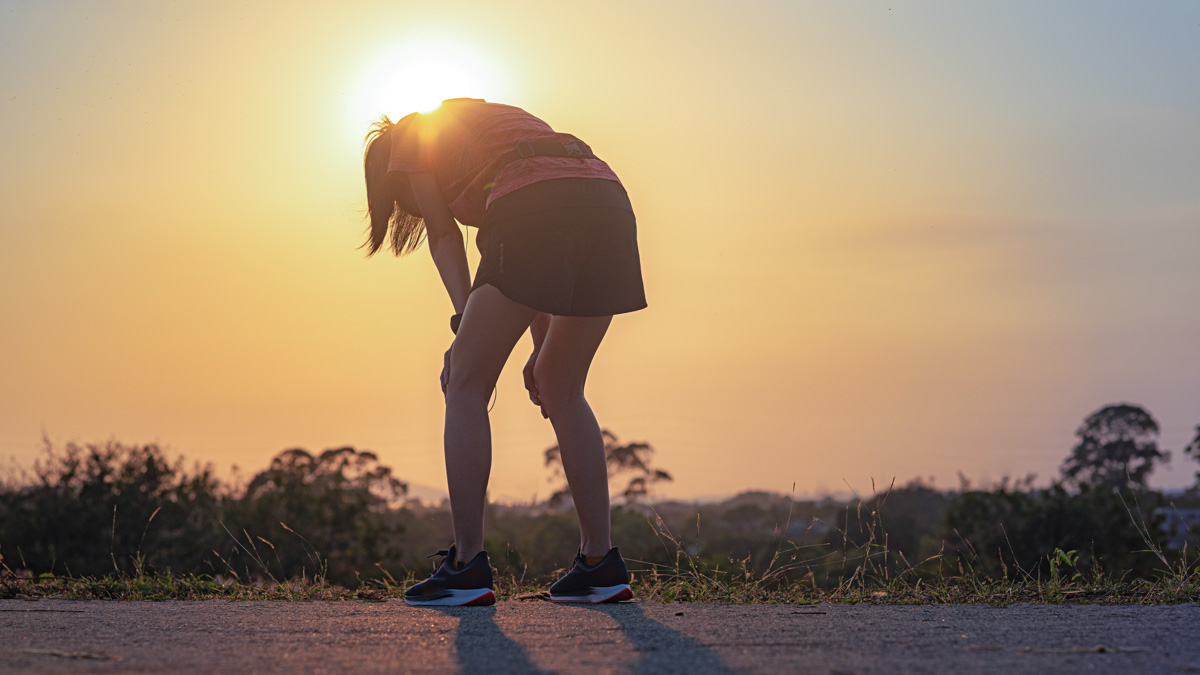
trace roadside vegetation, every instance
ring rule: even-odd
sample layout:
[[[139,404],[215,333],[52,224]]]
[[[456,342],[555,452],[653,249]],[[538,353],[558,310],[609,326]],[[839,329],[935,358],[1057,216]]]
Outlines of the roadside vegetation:
[[[924,481],[873,487],[871,495],[805,500],[782,494],[749,492],[719,503],[649,502],[653,485],[672,477],[655,463],[648,443],[625,443],[605,432],[614,505],[613,533],[633,571],[638,598],[671,602],[866,603],[1167,603],[1200,601],[1200,566],[1195,535],[1177,527],[1200,508],[1200,487],[1170,496],[1146,488],[1146,477],[1167,453],[1157,447],[1157,424],[1141,407],[1124,405],[1103,407],[1084,421],[1058,481],[1036,488],[1033,477],[988,486],[941,490]],[[285,450],[245,483],[219,481],[211,468],[169,458],[158,445],[125,445],[116,441],[56,448],[48,441],[32,472],[11,474],[0,485],[0,597],[135,600],[388,600],[428,573],[450,529],[448,507],[407,499],[407,485],[373,454],[346,447],[315,454],[299,449]],[[562,489],[545,502],[489,507],[488,542],[501,599],[538,599],[573,555],[578,536],[569,491]],[[550,480],[559,480],[557,448],[545,451]],[[1200,460],[1200,430],[1184,453]]]

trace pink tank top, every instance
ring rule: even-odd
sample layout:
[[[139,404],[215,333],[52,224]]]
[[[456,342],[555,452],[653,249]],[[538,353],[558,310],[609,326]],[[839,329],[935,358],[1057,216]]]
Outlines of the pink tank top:
[[[567,141],[580,140],[569,134],[555,132],[548,124],[519,108],[475,99],[453,99],[446,101],[433,113],[409,115],[397,122],[392,132],[389,172],[430,173],[435,175],[452,214],[462,224],[478,228],[488,204],[508,193],[536,182],[561,178],[596,178],[621,182],[603,160],[537,156],[510,162],[496,175],[495,170],[501,157],[522,141]]]

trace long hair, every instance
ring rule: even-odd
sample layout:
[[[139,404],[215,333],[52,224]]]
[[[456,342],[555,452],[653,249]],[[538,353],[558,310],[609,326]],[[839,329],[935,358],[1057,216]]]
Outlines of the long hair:
[[[415,204],[407,178],[400,174],[388,175],[392,135],[397,124],[384,115],[380,120],[374,123],[365,138],[364,168],[369,224],[366,243],[368,257],[379,250],[390,234],[390,245],[395,255],[400,256],[418,249],[425,238],[425,224]]]

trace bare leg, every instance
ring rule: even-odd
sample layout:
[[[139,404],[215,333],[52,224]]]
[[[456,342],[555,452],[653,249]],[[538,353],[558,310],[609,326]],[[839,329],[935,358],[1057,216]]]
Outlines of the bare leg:
[[[469,562],[483,547],[483,521],[487,487],[491,465],[491,437],[487,405],[504,364],[516,343],[528,327],[536,312],[507,298],[494,286],[484,285],[471,293],[451,352],[449,378],[446,390],[445,455],[457,558],[461,562]]]
[[[551,319],[549,328],[534,366],[534,378],[542,405],[554,428],[560,449],[563,466],[580,523],[582,552],[588,556],[603,556],[611,547],[609,501],[607,471],[603,440],[600,429],[584,395],[584,386],[591,362],[611,322],[611,317],[574,317],[556,316]]]

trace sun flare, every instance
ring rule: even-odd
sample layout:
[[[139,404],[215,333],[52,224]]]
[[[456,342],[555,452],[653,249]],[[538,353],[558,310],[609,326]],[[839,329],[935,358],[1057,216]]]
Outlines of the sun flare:
[[[382,114],[396,120],[412,112],[428,112],[437,108],[443,100],[461,97],[481,98],[496,100],[503,97],[503,78],[493,59],[486,59],[473,50],[462,45],[423,40],[415,44],[404,45],[380,56],[367,72],[362,84],[361,109],[357,116],[361,120],[377,119]]]

